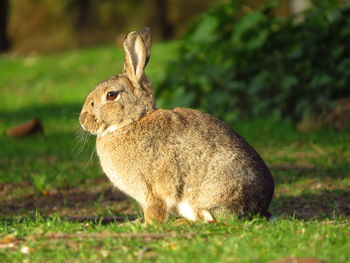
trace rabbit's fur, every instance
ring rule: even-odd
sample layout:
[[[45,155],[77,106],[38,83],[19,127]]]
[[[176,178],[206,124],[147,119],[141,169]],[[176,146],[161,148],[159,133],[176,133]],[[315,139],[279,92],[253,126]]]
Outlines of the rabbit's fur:
[[[123,72],[101,83],[88,95],[80,115],[80,123],[84,129],[97,136],[96,146],[101,165],[104,171],[115,186],[138,201],[142,207],[146,223],[166,221],[168,212],[182,216],[192,221],[202,219],[207,222],[214,221],[213,216],[218,212],[226,212],[241,216],[259,215],[268,216],[267,210],[274,192],[274,181],[264,162],[254,149],[241,137],[216,118],[192,109],[176,108],[172,110],[156,109],[151,85],[144,73],[144,69],[149,59],[151,45],[150,30],[146,28],[139,32],[131,32],[124,41],[125,60]],[[114,92],[112,98],[109,92]]]

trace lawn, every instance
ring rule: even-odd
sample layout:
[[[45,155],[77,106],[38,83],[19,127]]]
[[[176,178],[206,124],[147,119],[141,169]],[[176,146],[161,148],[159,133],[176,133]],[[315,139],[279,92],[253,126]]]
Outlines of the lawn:
[[[118,72],[122,65],[122,50],[109,46],[50,55],[21,57],[0,56],[0,262],[208,262],[268,262],[287,257],[309,257],[331,262],[350,262],[350,176],[350,132],[324,129],[309,133],[298,132],[290,122],[265,118],[233,122],[229,124],[252,144],[262,156],[273,173],[276,183],[276,191],[270,210],[278,219],[271,222],[257,218],[249,221],[231,218],[209,225],[202,223],[193,224],[172,218],[167,223],[148,226],[142,224],[141,212],[137,204],[113,188],[102,172],[93,150],[94,138],[83,133],[79,128],[78,116],[85,97],[98,82]],[[164,74],[165,65],[174,55],[176,43],[154,44],[152,56],[147,72],[155,87]],[[5,133],[7,128],[33,118],[42,119],[45,134],[19,139],[10,138]]]

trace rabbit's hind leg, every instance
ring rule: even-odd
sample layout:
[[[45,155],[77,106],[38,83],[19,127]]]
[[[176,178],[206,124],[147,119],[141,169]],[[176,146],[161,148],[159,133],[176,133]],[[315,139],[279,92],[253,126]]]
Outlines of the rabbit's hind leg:
[[[183,201],[179,203],[177,209],[178,207],[178,211],[179,215],[180,215],[186,219],[194,222],[198,220],[197,212],[191,205],[188,201]]]
[[[215,222],[215,219],[214,219],[208,209],[200,209],[193,207],[190,203],[186,201],[183,201],[178,204],[178,213],[183,217],[190,221],[196,222],[197,221],[201,219],[204,220],[205,223],[210,223]]]
[[[213,217],[211,213],[210,214],[209,210],[205,209],[201,209],[203,210],[200,210],[200,216],[204,221],[206,223],[213,223],[217,221],[213,218]]]
[[[163,222],[167,219],[168,215],[168,211],[165,202],[159,198],[155,197],[151,197],[153,198],[148,198],[148,200],[147,204],[143,206],[143,209],[145,221],[146,224],[151,224],[157,222]]]

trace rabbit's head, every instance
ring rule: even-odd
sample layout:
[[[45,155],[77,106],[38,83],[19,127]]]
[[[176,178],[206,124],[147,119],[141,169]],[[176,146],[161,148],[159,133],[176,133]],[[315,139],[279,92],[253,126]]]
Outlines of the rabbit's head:
[[[150,30],[146,28],[138,32],[133,32],[129,33],[125,40],[123,45],[125,54],[124,69],[122,73],[112,77],[101,83],[88,95],[86,99],[80,115],[80,123],[83,128],[93,134],[97,134],[98,136],[102,136],[110,131],[118,129],[128,124],[138,120],[155,109],[153,94],[152,88],[144,72],[145,67],[149,59],[150,55],[151,43]]]

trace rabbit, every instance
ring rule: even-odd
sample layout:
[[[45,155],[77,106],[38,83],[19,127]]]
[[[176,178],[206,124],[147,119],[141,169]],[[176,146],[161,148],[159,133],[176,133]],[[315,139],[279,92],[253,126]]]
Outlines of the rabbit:
[[[150,58],[151,44],[150,28],[145,28],[138,32],[134,31],[128,34],[123,44],[125,55],[123,72],[100,83],[87,97],[80,113],[79,120],[83,129],[97,136],[96,148],[103,171],[117,188],[136,200],[140,205],[143,211],[145,224],[167,221],[169,213],[194,222],[203,221],[207,223],[214,222],[219,215],[226,214],[240,217],[250,217],[254,215],[269,216],[268,208],[274,194],[274,180],[263,160],[255,150],[239,135],[233,131],[225,124],[211,115],[187,108],[176,108],[171,110],[157,109],[151,84],[145,74],[145,68]]]

